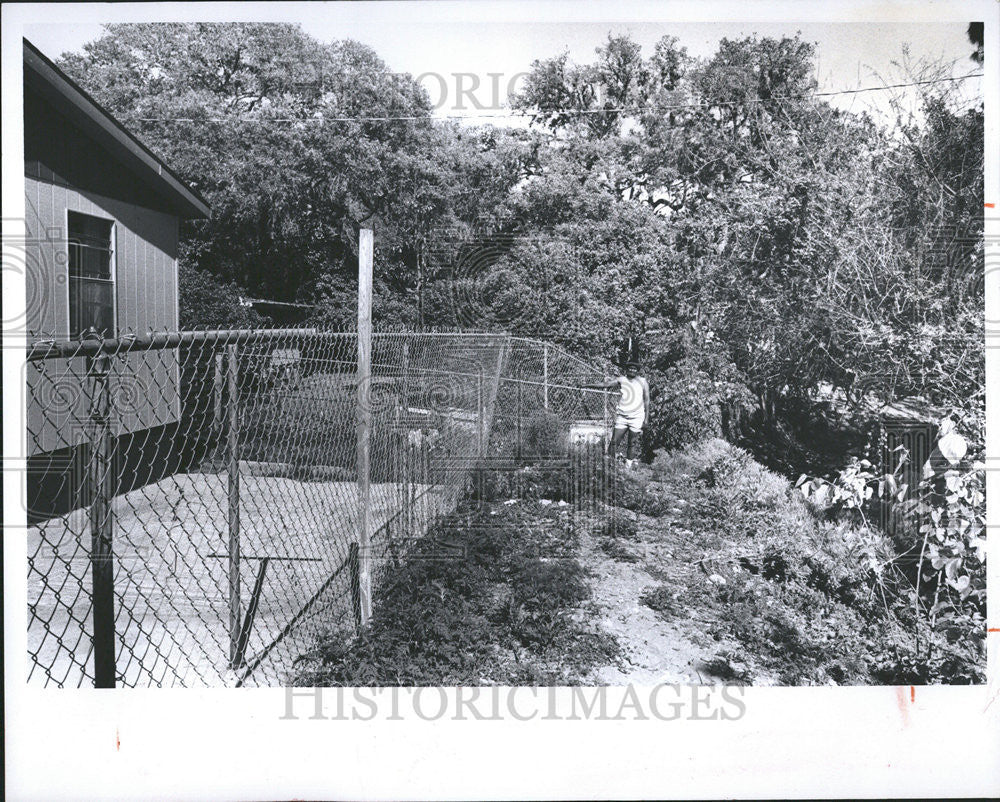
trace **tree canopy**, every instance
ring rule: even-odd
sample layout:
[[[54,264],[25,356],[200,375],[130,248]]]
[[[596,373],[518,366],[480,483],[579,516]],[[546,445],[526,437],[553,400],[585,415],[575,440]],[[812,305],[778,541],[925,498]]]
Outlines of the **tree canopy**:
[[[184,226],[181,260],[198,288],[210,277],[263,298],[314,304],[314,321],[345,326],[354,316],[356,230],[362,224],[376,227],[376,321],[383,325],[499,328],[552,339],[589,358],[612,358],[624,335],[643,334],[654,371],[685,366],[717,374],[734,399],[756,398],[765,408],[777,398],[807,397],[824,383],[887,399],[920,393],[937,403],[975,409],[983,386],[983,109],[959,106],[948,81],[920,85],[920,114],[889,125],[837,109],[816,94],[813,45],[798,36],[722,39],[710,58],[694,58],[670,35],[647,52],[626,36],[609,36],[588,64],[574,64],[565,53],[536,60],[512,106],[531,117],[531,130],[464,126],[434,118],[427,94],[411,76],[394,74],[372,49],[353,41],[318,42],[295,26],[259,24],[111,25],[80,54],[66,54],[60,65],[211,200],[213,218]]]

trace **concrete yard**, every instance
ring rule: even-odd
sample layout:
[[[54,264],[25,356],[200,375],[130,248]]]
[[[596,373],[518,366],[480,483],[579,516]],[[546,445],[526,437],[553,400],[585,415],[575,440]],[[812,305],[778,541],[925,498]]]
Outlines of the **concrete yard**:
[[[229,670],[228,478],[225,472],[179,474],[113,499],[115,569],[116,665],[118,684],[128,686],[218,686],[235,684],[239,675]],[[355,535],[358,504],[356,484],[344,481],[300,481],[286,477],[240,475],[241,616],[246,614],[262,558],[269,557],[258,609],[245,654],[251,665],[343,564]],[[28,529],[29,680],[30,684],[87,687],[93,683],[91,584],[89,565],[90,531],[86,507]],[[351,621],[349,574],[343,570],[246,680],[246,684],[277,685],[282,683],[294,659],[313,645],[315,636],[338,620]],[[405,505],[403,485],[374,483],[371,488],[371,532],[375,531]],[[419,498],[412,511],[413,536],[419,536],[433,517],[448,510],[445,489],[419,484],[412,489]]]

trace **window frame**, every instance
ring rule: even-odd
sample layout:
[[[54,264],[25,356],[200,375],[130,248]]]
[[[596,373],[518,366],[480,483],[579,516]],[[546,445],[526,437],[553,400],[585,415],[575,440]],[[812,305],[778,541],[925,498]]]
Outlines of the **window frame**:
[[[73,341],[72,320],[72,290],[74,277],[70,274],[70,245],[71,241],[69,219],[70,214],[74,214],[92,218],[110,224],[109,239],[109,267],[110,279],[82,279],[86,281],[109,281],[112,289],[111,293],[112,297],[111,305],[112,331],[104,339],[117,338],[119,329],[117,271],[117,238],[118,222],[113,218],[82,211],[76,208],[66,207],[64,214],[66,235],[65,239],[66,249],[65,274],[66,290],[66,334],[68,340]]]

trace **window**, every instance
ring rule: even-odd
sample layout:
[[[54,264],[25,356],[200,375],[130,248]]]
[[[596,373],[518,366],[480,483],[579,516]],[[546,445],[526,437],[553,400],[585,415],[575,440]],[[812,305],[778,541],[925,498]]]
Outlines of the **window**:
[[[112,237],[113,225],[112,221],[70,211],[68,217],[69,273],[69,309],[70,339],[79,339],[82,334],[92,328],[105,338],[115,336],[114,277]]]

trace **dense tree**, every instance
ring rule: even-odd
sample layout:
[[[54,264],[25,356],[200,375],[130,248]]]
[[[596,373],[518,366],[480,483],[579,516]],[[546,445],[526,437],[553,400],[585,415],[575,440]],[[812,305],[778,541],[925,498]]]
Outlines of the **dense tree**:
[[[192,330],[218,328],[253,328],[266,325],[268,320],[246,304],[238,286],[220,281],[210,274],[185,265],[179,268],[179,322],[182,330]]]
[[[797,38],[748,38],[722,41],[711,59],[691,60],[667,37],[645,61],[631,44],[614,38],[598,50],[593,65],[573,65],[566,57],[538,62],[517,102],[552,136],[556,157],[544,159],[549,196],[536,205],[588,229],[615,217],[604,210],[591,214],[575,195],[605,193],[614,205],[650,206],[657,213],[645,227],[653,269],[635,294],[614,270],[586,274],[596,283],[615,287],[613,320],[655,321],[652,362],[665,368],[710,344],[724,364],[732,364],[769,411],[781,397],[808,398],[822,382],[847,387],[886,400],[914,393],[960,407],[982,382],[980,270],[983,136],[980,110],[956,110],[945,83],[922,89],[922,118],[883,131],[865,116],[839,112],[814,95],[813,46]],[[618,266],[644,247],[641,237],[617,252]],[[535,225],[536,212],[521,212],[528,229]],[[599,239],[589,237],[584,248],[599,248]],[[580,264],[600,265],[601,260],[580,258]]]
[[[645,331],[653,369],[724,374],[730,398],[746,399],[742,384],[770,411],[783,398],[808,398],[823,382],[888,399],[918,393],[944,404],[975,406],[982,383],[982,109],[958,106],[952,82],[922,84],[919,113],[883,130],[866,116],[837,111],[815,95],[814,46],[798,37],[723,39],[711,58],[694,59],[668,35],[647,54],[627,36],[609,36],[588,64],[573,64],[566,54],[536,61],[513,105],[532,116],[532,130],[461,126],[433,119],[427,96],[410,76],[394,76],[373,51],[355,42],[318,43],[293,26],[271,25],[113,25],[81,55],[64,56],[62,66],[212,200],[213,218],[185,228],[182,259],[185,266],[273,299],[315,303],[314,322],[346,326],[353,319],[356,229],[362,224],[376,227],[376,317],[379,323],[496,328],[551,338],[588,357],[612,357],[625,334]],[[913,79],[943,76],[924,64]]]
[[[975,46],[975,50],[970,54],[970,58],[978,64],[982,65],[984,61],[984,22],[971,22],[968,27],[967,34],[970,42]]]
[[[409,76],[393,75],[372,50],[351,40],[322,45],[294,26],[262,24],[157,24],[153,25],[112,25],[80,55],[66,54],[61,66],[211,200],[213,219],[185,227],[182,261],[269,299],[318,302],[320,318],[332,322],[350,319],[358,226],[364,224],[378,228],[379,275],[387,278],[385,290],[400,292],[415,279],[418,233],[452,225],[456,217],[473,214],[516,178],[518,157],[512,138],[498,134],[491,149],[463,139],[459,132],[432,124],[426,92]],[[482,168],[492,160],[497,171],[485,181]],[[386,313],[400,305],[381,293]]]

